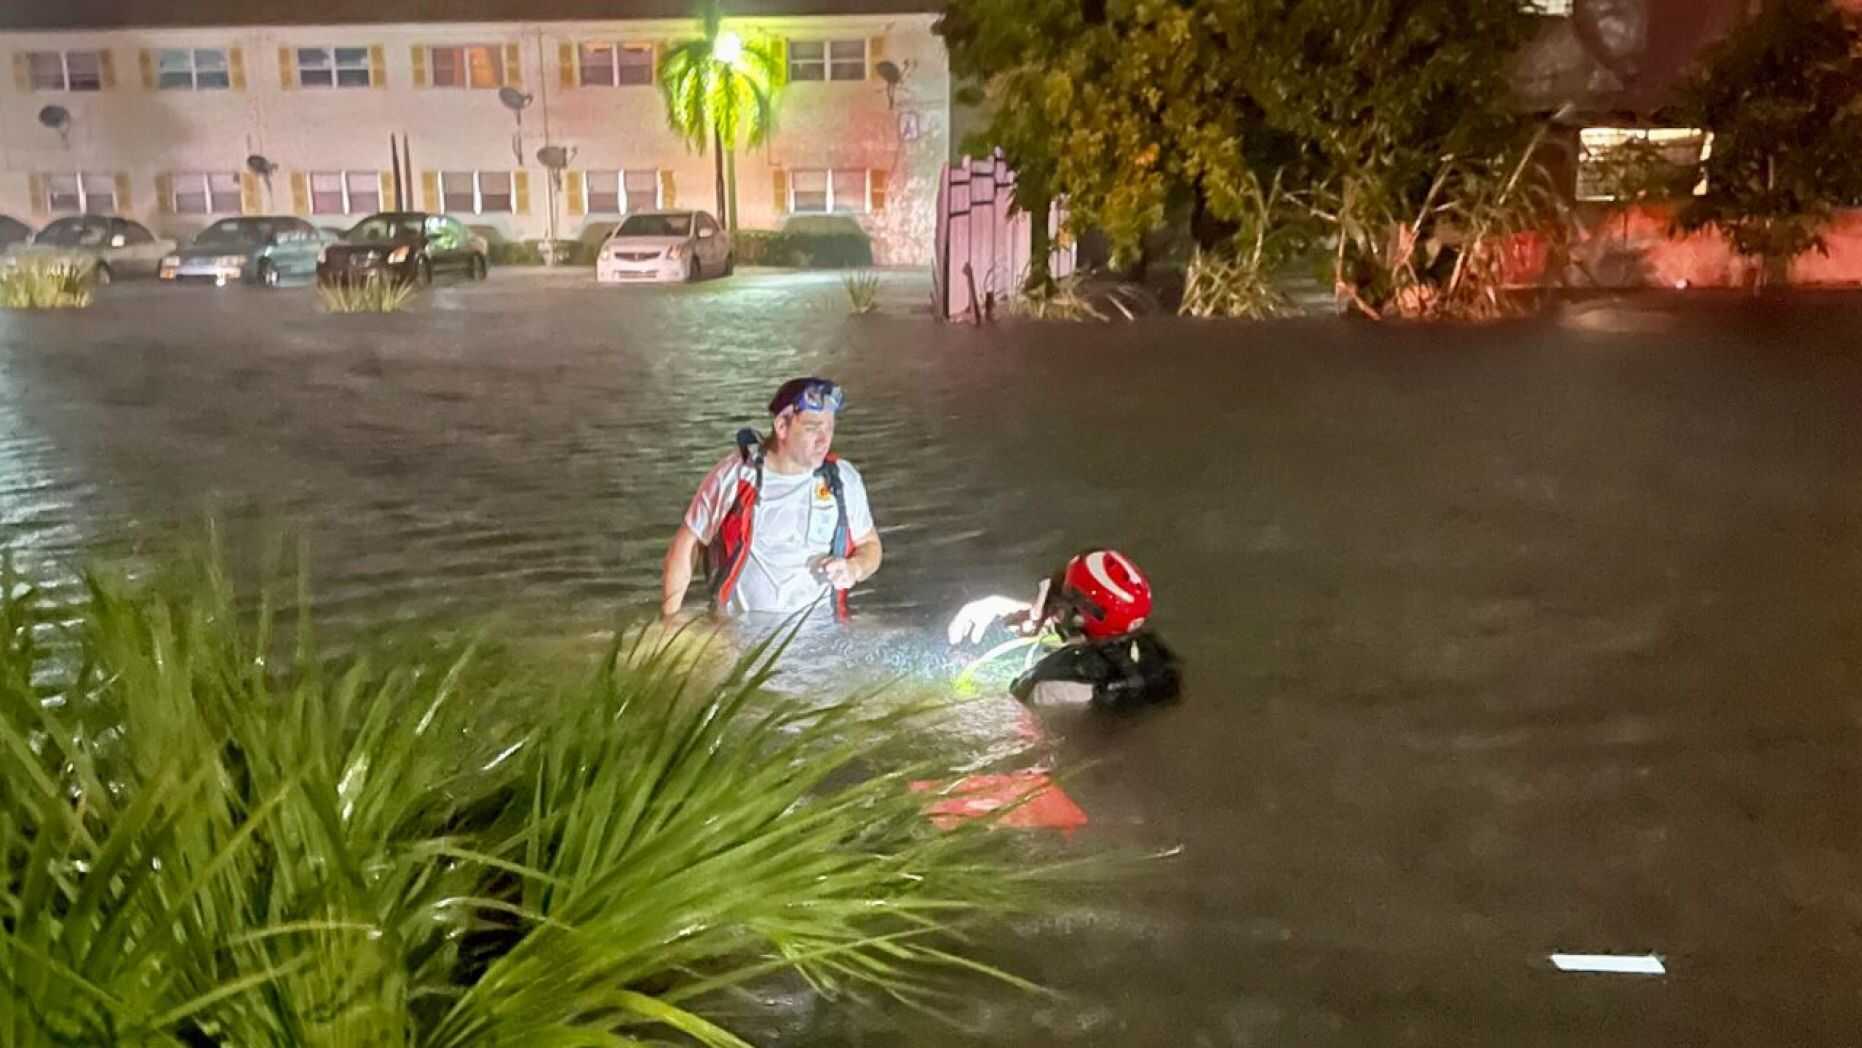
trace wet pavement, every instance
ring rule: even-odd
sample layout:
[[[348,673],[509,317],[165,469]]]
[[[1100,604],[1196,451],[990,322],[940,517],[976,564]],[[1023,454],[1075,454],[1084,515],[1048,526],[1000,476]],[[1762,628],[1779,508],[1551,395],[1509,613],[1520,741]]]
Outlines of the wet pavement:
[[[991,948],[1067,994],[1057,1002],[985,989],[953,1028],[890,1025],[816,1007],[796,1043],[886,1045],[1826,1045],[1862,1040],[1862,437],[1862,300],[1840,296],[1761,306],[1720,298],[1589,302],[1550,320],[1478,330],[1386,328],[1320,319],[1246,328],[1161,320],[1137,326],[937,326],[919,277],[889,274],[880,316],[849,318],[837,276],[760,273],[694,287],[593,289],[578,275],[498,272],[487,286],[438,289],[405,316],[323,317],[307,292],[114,287],[86,314],[0,314],[0,521],[29,568],[165,547],[214,513],[241,548],[283,528],[312,540],[318,603],[348,621],[499,614],[543,632],[597,629],[653,604],[660,555],[694,485],[785,376],[828,373],[851,389],[836,446],[865,473],[887,548],[885,568],[856,598],[863,622],[804,650],[800,678],[947,672],[942,623],[966,598],[1020,590],[1078,546],[1116,543],[1153,575],[1160,629],[1189,662],[1187,700],[1136,719],[1049,714],[1045,745],[1092,821],[1082,842],[1182,851],[1128,886]],[[1663,977],[1559,974],[1545,959],[1555,951],[1661,953]],[[1016,731],[1012,708],[972,722],[981,754]]]

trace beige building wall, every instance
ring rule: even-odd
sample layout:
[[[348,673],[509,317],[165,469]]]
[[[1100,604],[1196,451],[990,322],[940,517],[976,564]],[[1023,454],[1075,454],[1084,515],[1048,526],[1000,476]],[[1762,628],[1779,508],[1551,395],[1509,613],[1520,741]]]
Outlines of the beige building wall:
[[[715,209],[713,160],[692,152],[668,130],[659,91],[648,85],[586,86],[578,58],[582,45],[603,42],[663,47],[695,31],[689,19],[603,22],[449,23],[0,33],[0,211],[38,226],[52,219],[48,178],[55,174],[107,175],[119,192],[115,208],[164,234],[187,235],[218,216],[176,213],[176,188],[188,174],[244,174],[248,155],[264,155],[279,169],[267,180],[245,173],[237,206],[247,213],[301,213],[326,226],[348,225],[354,215],[310,213],[333,198],[313,191],[312,174],[348,173],[351,187],[386,181],[390,135],[409,136],[414,171],[412,208],[441,210],[439,172],[481,172],[473,209],[448,212],[511,239],[578,235],[589,223],[614,222],[620,215],[591,213],[590,172],[653,172],[658,204]],[[728,26],[746,37],[764,35],[790,42],[864,41],[863,78],[793,83],[784,93],[777,130],[768,144],[737,157],[739,209],[743,228],[777,229],[789,218],[794,186],[814,183],[816,171],[868,172],[862,192],[838,194],[869,233],[882,264],[923,264],[931,257],[937,174],[950,146],[948,63],[929,14],[744,20]],[[521,125],[501,103],[489,66],[479,69],[483,87],[436,87],[441,47],[485,47],[503,83],[533,96]],[[29,54],[102,50],[101,90],[34,89]],[[161,88],[160,51],[197,48],[226,53],[226,89]],[[305,47],[366,50],[368,87],[305,87],[298,52]],[[535,158],[546,142],[575,151],[565,178],[553,179]],[[48,104],[64,107],[71,119],[64,133],[40,125],[39,112]],[[894,85],[879,75],[882,61],[901,74]],[[509,211],[500,200],[508,176]],[[355,210],[375,202],[360,193]]]

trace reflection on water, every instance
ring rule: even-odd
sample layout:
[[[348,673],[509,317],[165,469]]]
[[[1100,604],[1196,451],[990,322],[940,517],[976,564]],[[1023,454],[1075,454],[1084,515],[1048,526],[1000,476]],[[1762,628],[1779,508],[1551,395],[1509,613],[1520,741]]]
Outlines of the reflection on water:
[[[212,511],[246,563],[282,528],[309,537],[317,603],[341,622],[499,615],[527,631],[576,637],[618,627],[656,604],[658,562],[692,488],[785,377],[822,372],[851,389],[837,448],[864,472],[888,551],[883,571],[857,595],[858,625],[803,632],[780,686],[832,695],[890,680],[897,696],[938,695],[962,661],[941,642],[944,619],[969,598],[1022,589],[1082,545],[1118,545],[1154,578],[1160,629],[1188,663],[1186,701],[1138,718],[1042,712],[1037,731],[999,694],[961,704],[936,740],[977,766],[1053,763],[1090,816],[1085,842],[1185,851],[1132,884],[991,947],[1069,995],[1057,1002],[983,990],[947,1030],[825,1009],[796,1012],[795,1044],[1844,1044],[1862,1024],[1858,997],[1862,692],[1862,460],[1853,406],[1862,398],[1862,309],[1845,298],[1750,306],[1717,298],[1470,331],[1312,321],[1242,328],[1163,321],[1140,326],[943,328],[911,313],[923,286],[894,279],[887,316],[849,318],[836,276],[766,277],[610,294],[500,273],[486,287],[443,289],[408,316],[328,319],[308,296],[117,287],[83,316],[0,314],[0,522],[28,567],[57,569],[87,551],[134,557],[188,535]],[[1554,951],[1680,956],[1658,987],[1557,976],[1543,960]]]

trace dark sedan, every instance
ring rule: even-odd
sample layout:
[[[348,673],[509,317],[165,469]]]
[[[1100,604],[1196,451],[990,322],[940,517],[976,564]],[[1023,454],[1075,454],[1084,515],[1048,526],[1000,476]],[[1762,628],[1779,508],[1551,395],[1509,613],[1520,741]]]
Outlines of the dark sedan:
[[[370,216],[351,229],[341,242],[325,246],[317,267],[318,280],[327,284],[359,282],[373,276],[425,286],[440,276],[456,276],[474,280],[484,280],[488,267],[485,244],[458,221],[447,216],[413,212],[391,212]]]

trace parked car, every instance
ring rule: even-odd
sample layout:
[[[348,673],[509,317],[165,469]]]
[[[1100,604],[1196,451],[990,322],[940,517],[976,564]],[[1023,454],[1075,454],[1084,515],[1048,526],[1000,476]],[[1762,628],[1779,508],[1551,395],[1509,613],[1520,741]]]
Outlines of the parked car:
[[[0,252],[19,244],[24,243],[30,240],[32,233],[31,227],[18,220],[6,215],[0,215]]]
[[[696,281],[707,275],[728,275],[734,271],[734,257],[729,238],[709,212],[689,210],[642,211],[626,217],[603,244],[597,257],[597,280],[603,283],[643,281]]]
[[[387,212],[369,216],[350,230],[341,241],[324,246],[316,268],[318,280],[324,283],[352,283],[374,275],[426,285],[438,276],[453,275],[482,281],[488,273],[487,246],[483,239],[472,235],[461,222],[451,217],[417,212]]]
[[[307,278],[315,274],[319,252],[331,239],[304,220],[288,216],[255,216],[223,219],[203,230],[186,246],[163,259],[158,276],[165,281],[209,281],[219,285],[236,282],[247,282],[274,287],[286,278]]]
[[[29,244],[15,246],[4,256],[10,265],[26,259],[60,260],[76,263],[96,263],[96,281],[106,284],[118,277],[155,275],[160,260],[175,250],[175,241],[156,237],[140,223],[113,216],[99,215],[81,215],[57,219],[35,234]]]

